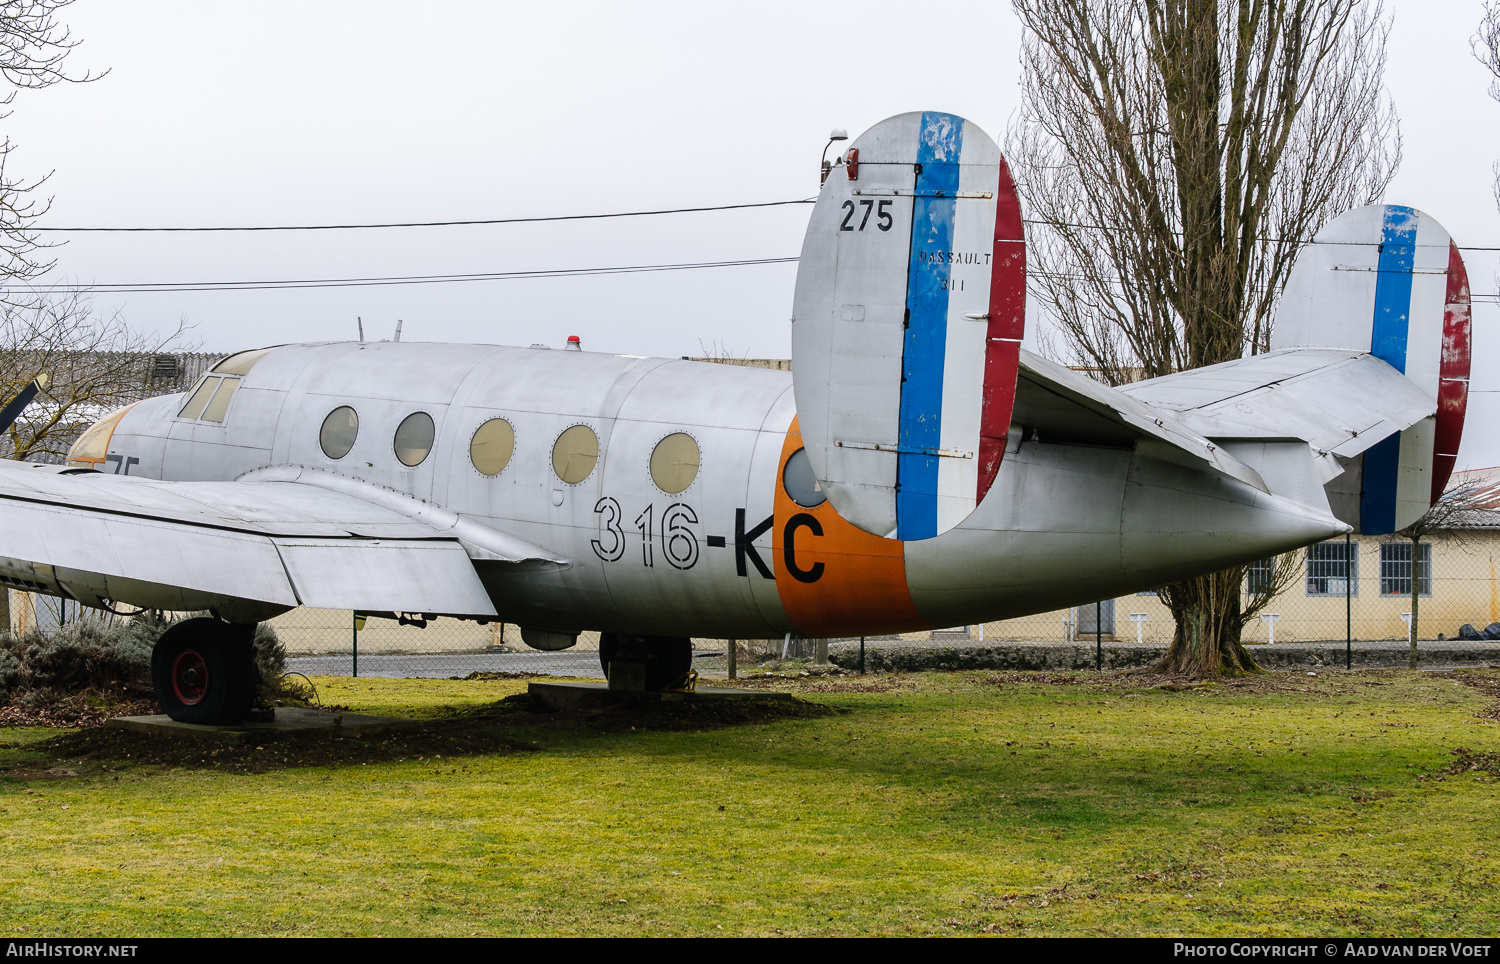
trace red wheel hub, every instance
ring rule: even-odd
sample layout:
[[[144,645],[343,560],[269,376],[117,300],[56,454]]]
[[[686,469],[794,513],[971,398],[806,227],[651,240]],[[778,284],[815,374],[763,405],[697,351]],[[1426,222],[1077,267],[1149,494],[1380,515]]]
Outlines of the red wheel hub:
[[[208,668],[202,655],[194,650],[185,650],[176,657],[172,670],[172,684],[175,697],[185,705],[195,705],[204,699],[207,694],[210,682]]]

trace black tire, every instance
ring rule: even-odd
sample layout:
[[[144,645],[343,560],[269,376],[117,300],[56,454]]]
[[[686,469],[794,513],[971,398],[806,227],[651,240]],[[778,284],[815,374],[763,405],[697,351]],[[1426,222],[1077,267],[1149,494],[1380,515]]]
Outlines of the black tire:
[[[158,700],[170,718],[179,723],[231,725],[241,722],[249,710],[255,694],[256,674],[252,658],[251,639],[253,627],[227,624],[207,616],[178,623],[165,632],[155,645],[152,658],[152,678]]]
[[[645,664],[645,689],[650,690],[662,690],[680,684],[692,667],[692,641],[686,637],[659,637],[606,633],[600,635],[600,660],[604,676],[608,679],[611,663],[617,661]]]

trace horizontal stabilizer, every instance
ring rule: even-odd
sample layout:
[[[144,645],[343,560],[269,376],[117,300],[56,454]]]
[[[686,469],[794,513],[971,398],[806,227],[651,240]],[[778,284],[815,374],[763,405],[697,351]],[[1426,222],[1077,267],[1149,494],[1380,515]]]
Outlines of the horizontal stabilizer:
[[[1300,439],[1307,443],[1317,458],[1321,481],[1327,483],[1344,472],[1347,461],[1388,437],[1433,415],[1436,401],[1386,363],[1366,353],[1335,349],[1295,348],[1158,378],[1122,387],[1121,391],[1159,411],[1170,411],[1185,428],[1210,439]]]
[[[1178,423],[1171,413],[1157,411],[1143,401],[1031,353],[1022,350],[1013,421],[1026,434],[1034,433],[1044,442],[1125,447],[1149,446],[1154,457],[1214,470],[1265,491],[1271,491],[1257,472],[1205,437]]]

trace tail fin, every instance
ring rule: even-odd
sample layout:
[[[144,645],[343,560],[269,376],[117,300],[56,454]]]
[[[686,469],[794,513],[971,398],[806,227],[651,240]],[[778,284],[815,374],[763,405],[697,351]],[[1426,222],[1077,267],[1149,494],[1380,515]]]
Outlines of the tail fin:
[[[1436,414],[1370,447],[1348,465],[1345,489],[1358,489],[1358,520],[1345,518],[1365,534],[1382,534],[1400,529],[1419,519],[1443,492],[1455,463],[1466,410],[1471,351],[1469,283],[1461,255],[1447,232],[1432,218],[1407,206],[1379,205],[1353,210],[1326,225],[1299,257],[1288,281],[1273,331],[1272,348],[1337,348],[1368,352],[1404,374],[1434,402]]]
[[[980,128],[952,114],[925,111],[889,118],[857,138],[827,179],[810,219],[798,271],[793,328],[794,387],[803,439],[815,475],[841,516],[866,532],[907,540],[931,538],[965,520],[992,485],[1005,449],[1015,394],[1024,316],[1025,258],[1020,207],[1013,181],[995,143]]]

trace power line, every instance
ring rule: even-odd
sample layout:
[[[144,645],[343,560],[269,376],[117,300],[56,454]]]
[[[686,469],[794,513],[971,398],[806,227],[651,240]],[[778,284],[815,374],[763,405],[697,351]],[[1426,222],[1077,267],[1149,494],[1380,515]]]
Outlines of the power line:
[[[595,276],[797,263],[800,257],[783,257],[678,263],[450,274],[318,279],[274,279],[231,281],[167,282],[126,282],[51,286],[56,290],[75,291],[95,291],[111,294],[212,292],[432,284]],[[1029,276],[1083,281],[1085,276],[1069,273],[1032,271]],[[35,288],[0,285],[0,294],[37,293]],[[1470,301],[1500,302],[1500,293],[1472,293]],[[1115,285],[1125,286],[1119,279],[1112,279]]]
[[[34,226],[25,230],[46,233],[215,233],[313,231],[457,227],[597,220],[767,208],[813,204],[816,198],[777,201],[601,213],[510,218],[431,221],[351,223],[306,225],[199,226]],[[1120,231],[1100,225],[1069,223],[1056,224],[1039,219],[1023,219],[1029,225],[1100,231]],[[1459,245],[1460,250],[1493,252],[1500,251],[1500,246]],[[1303,244],[1330,243],[1345,245],[1372,245],[1380,242],[1320,242],[1308,238]],[[1293,243],[1291,239],[1265,238],[1260,240],[1275,243]]]
[[[1314,238],[1301,240],[1271,237],[1254,239],[1270,243],[1296,243],[1309,245],[1320,244],[1355,247],[1362,246],[1379,246],[1383,242],[1375,241],[1319,241]],[[1037,226],[1123,233],[1118,228],[1108,228],[1101,225],[1093,225],[1074,223],[1056,223],[1038,219],[1022,219],[1025,224]],[[1500,246],[1463,245],[1459,243],[1458,248],[1463,251],[1476,251],[1493,252],[1500,251]],[[1180,237],[1181,231],[1171,232]],[[1427,245],[1423,247],[1440,247],[1435,245]]]
[[[187,282],[146,282],[55,286],[64,290],[95,291],[111,294],[240,291],[454,283],[566,277],[577,277],[750,266],[797,262],[797,257],[782,257],[688,263],[634,265],[580,268],[436,275],[392,276],[357,278]],[[0,293],[35,293],[35,289],[0,286]]]
[[[587,214],[491,219],[477,219],[442,221],[305,225],[109,227],[105,226],[81,227],[49,226],[29,227],[26,231],[61,233],[162,233],[312,231],[474,226],[610,219],[776,207],[815,203],[813,199],[776,201],[695,207]]]

